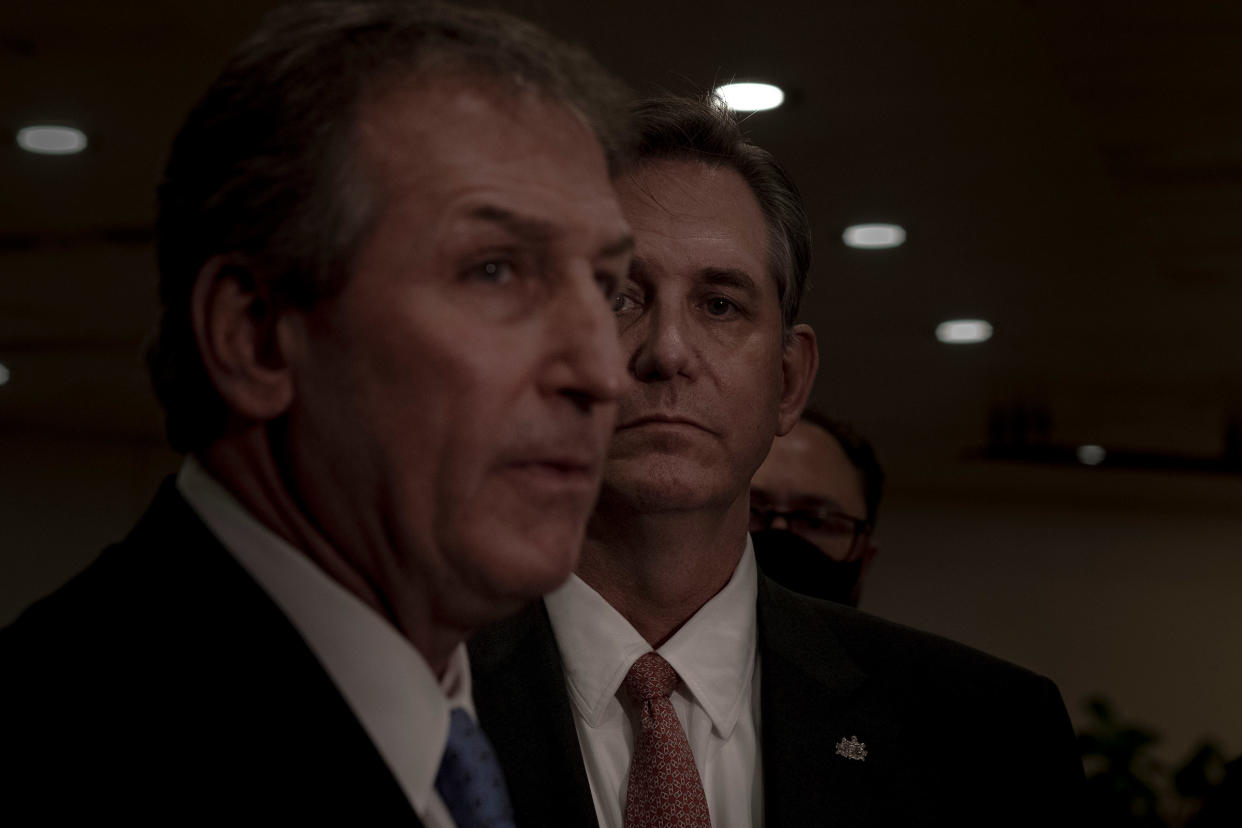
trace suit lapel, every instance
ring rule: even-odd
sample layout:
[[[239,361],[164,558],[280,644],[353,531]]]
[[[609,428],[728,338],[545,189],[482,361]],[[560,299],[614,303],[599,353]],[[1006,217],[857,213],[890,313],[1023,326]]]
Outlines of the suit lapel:
[[[471,666],[475,704],[480,723],[496,749],[504,771],[519,827],[552,825],[597,826],[597,820],[574,723],[559,652],[543,602],[538,600],[516,616],[475,635],[470,643]]]
[[[761,680],[761,725],[766,823],[769,828],[815,824],[850,826],[873,824],[887,782],[900,762],[898,725],[884,702],[868,691],[868,679],[831,630],[829,605],[791,593],[765,577],[761,577],[758,604]]]

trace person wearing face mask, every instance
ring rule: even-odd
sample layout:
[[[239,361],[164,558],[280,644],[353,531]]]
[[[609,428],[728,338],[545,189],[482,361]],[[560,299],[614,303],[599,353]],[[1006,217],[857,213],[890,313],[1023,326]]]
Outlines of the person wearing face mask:
[[[847,425],[814,410],[806,410],[790,433],[776,438],[767,457],[751,481],[750,529],[760,570],[785,587],[815,597],[858,607],[862,581],[878,550],[872,538],[885,476],[871,443]]]

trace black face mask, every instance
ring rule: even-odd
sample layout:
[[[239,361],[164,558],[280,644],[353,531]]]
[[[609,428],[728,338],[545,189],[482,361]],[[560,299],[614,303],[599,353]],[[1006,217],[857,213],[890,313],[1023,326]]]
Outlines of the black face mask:
[[[758,565],[763,573],[787,588],[802,594],[856,607],[855,589],[861,577],[862,559],[847,561],[836,561],[824,554],[819,548],[789,530],[769,529],[752,534]]]

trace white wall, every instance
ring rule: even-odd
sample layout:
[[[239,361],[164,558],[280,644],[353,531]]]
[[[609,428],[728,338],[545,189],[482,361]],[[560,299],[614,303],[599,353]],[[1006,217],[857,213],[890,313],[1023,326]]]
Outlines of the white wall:
[[[1075,724],[1083,722],[1083,700],[1101,693],[1115,702],[1121,715],[1150,727],[1164,736],[1159,752],[1167,761],[1180,761],[1195,742],[1212,737],[1232,756],[1242,752],[1242,508],[1230,508],[1211,499],[1089,503],[1091,498],[967,498],[930,495],[892,498],[880,516],[880,551],[861,601],[864,610],[953,638],[1039,671],[1057,681]],[[1242,481],[1223,479],[1214,484],[1189,484],[1235,494],[1242,505]],[[1183,482],[1160,480],[1175,488]]]

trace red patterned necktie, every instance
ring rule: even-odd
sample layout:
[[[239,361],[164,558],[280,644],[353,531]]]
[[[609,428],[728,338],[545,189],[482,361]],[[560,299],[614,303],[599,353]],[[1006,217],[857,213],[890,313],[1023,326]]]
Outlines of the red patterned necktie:
[[[685,732],[668,697],[681,681],[675,669],[654,651],[640,657],[630,669],[623,684],[628,695],[641,710],[641,725],[629,773],[624,819],[624,828],[710,828],[710,819],[704,791]]]

